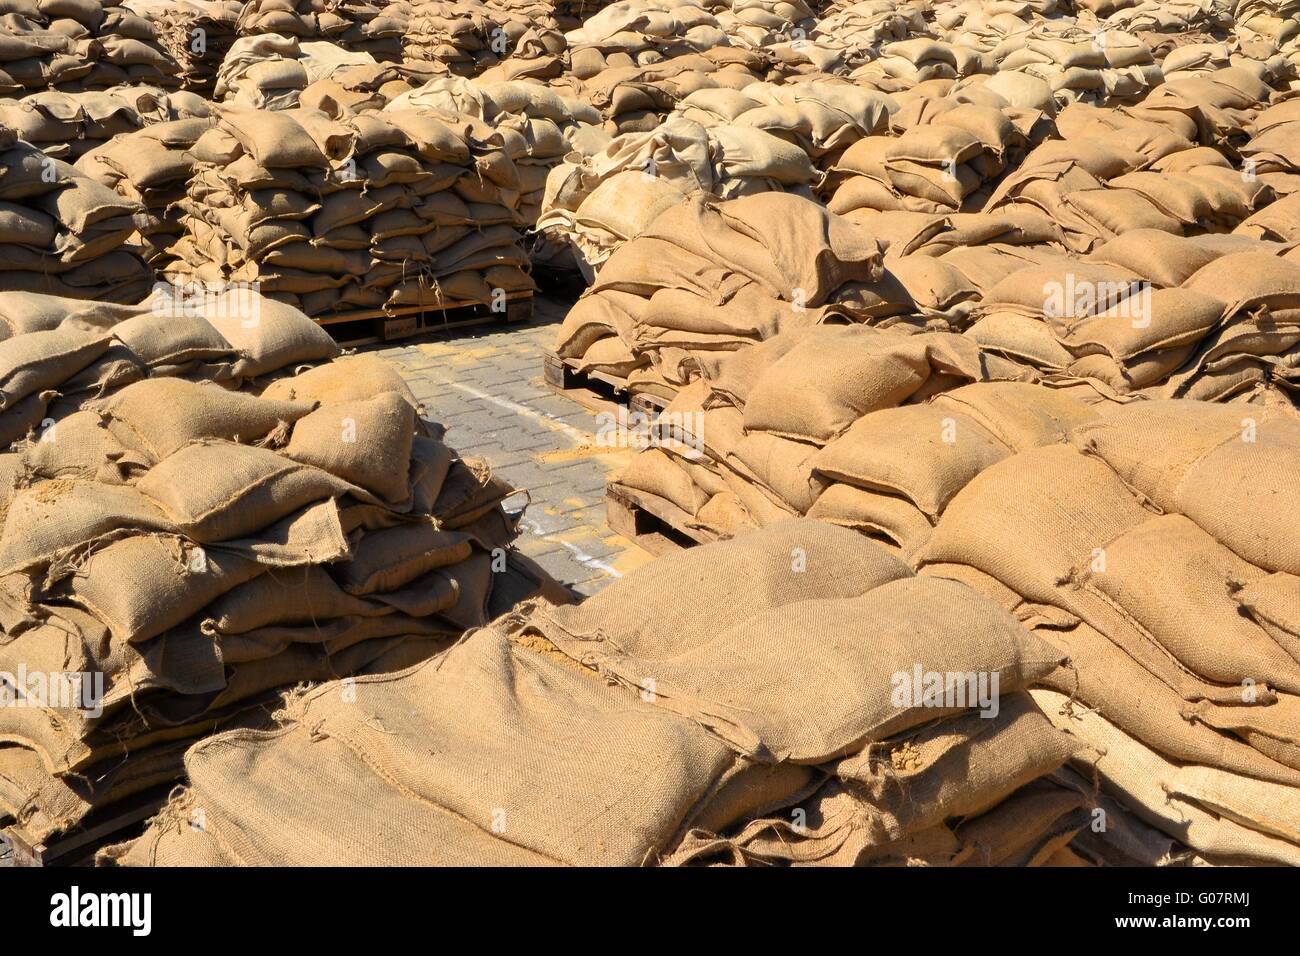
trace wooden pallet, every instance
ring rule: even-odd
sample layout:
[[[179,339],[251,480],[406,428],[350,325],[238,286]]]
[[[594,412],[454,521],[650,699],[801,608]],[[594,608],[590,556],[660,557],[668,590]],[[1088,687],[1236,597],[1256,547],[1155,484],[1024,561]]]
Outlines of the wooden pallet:
[[[717,540],[717,536],[705,530],[688,526],[691,516],[672,503],[661,497],[612,482],[606,488],[606,518],[610,528],[651,554],[657,555]]]
[[[328,314],[315,317],[315,321],[327,329],[341,345],[356,346],[387,342],[443,330],[489,324],[507,324],[531,320],[533,312],[533,292],[520,292],[506,296],[505,311],[494,311],[491,303],[452,303],[440,306],[415,306],[386,310],[378,309]]]
[[[548,350],[543,356],[543,380],[549,387],[592,412],[616,414],[622,409],[643,413],[653,419],[668,405],[669,400],[648,392],[638,391],[624,378],[597,371],[579,372],[576,360],[562,358]]]
[[[44,840],[35,839],[16,826],[7,827],[0,831],[0,836],[13,849],[15,866],[31,867],[91,865],[98,850],[109,844],[130,838],[138,833],[140,824],[157,813],[166,801],[173,784],[168,784],[126,799],[100,812],[92,813],[83,825],[74,831]]]

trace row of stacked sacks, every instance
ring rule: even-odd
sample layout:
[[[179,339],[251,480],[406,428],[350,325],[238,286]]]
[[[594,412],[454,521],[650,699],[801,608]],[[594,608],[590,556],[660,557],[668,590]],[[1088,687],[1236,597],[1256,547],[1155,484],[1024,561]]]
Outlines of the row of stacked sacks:
[[[383,74],[386,78],[399,79],[414,76],[421,81],[428,76],[420,71],[394,67],[383,67],[368,53],[350,50],[327,41],[300,41],[297,37],[274,34],[259,34],[236,39],[219,65],[212,94],[217,101],[244,108],[278,110],[299,106],[303,93],[314,83],[327,83],[334,78],[354,70],[369,70],[372,75]]]
[[[1057,668],[1063,656],[991,601],[960,583],[916,576],[904,563],[857,535],[816,522],[791,521],[742,538],[663,557],[583,603],[563,608],[536,600],[470,634],[439,658],[395,674],[326,685],[287,702],[283,727],[270,733],[235,730],[199,742],[185,757],[188,782],[138,840],[106,849],[99,860],[122,865],[429,865],[684,865],[696,863],[870,864],[874,865],[1078,862],[1066,846],[1088,822],[1091,792],[1067,776],[1067,761],[1086,752],[1075,736],[1055,728],[1025,690]],[[929,694],[912,679],[917,672],[979,674],[978,685]],[[648,620],[639,610],[649,602],[662,610]],[[438,759],[430,759],[428,741],[439,740]]]
[[[1290,864],[1300,861],[1298,786],[1300,782],[1300,646],[1296,613],[1299,577],[1291,510],[1275,506],[1294,485],[1300,447],[1300,425],[1291,407],[1264,409],[1189,401],[1146,401],[1129,403],[1071,431],[1068,443],[1026,451],[988,467],[953,498],[915,563],[924,574],[956,578],[991,596],[1071,659],[1032,694],[1052,721],[1101,754],[1090,767],[1107,792],[1132,812],[1212,862]]]
[[[673,202],[642,234],[615,251],[561,325],[554,350],[576,368],[624,378],[667,399],[730,353],[769,339],[784,329],[859,322],[905,330],[965,331],[983,293],[1013,271],[1063,254],[1058,230],[1046,217],[1021,210],[996,214],[880,213],[864,229],[853,214],[841,217],[812,201],[785,193],[773,192],[720,203],[699,196]],[[762,238],[761,215],[778,215],[791,224],[800,244],[769,240],[760,258],[751,253],[749,243]],[[681,263],[686,278],[667,272],[661,262]],[[705,242],[690,237],[699,231],[709,237]]]
[[[137,306],[106,306],[15,294],[0,296],[6,445],[18,410],[34,399],[46,406],[29,436],[0,457],[4,500],[0,547],[0,664],[7,706],[0,711],[0,818],[38,843],[85,823],[95,811],[180,778],[185,743],[222,726],[267,726],[283,692],[302,683],[405,668],[551,582],[508,549],[516,519],[501,508],[510,488],[477,461],[460,458],[442,439],[392,365],[373,357],[336,358],[339,349],[317,324],[290,307],[238,290],[215,296],[157,296]]]
[[[105,88],[138,83],[168,87],[178,86],[176,61],[160,45],[154,22],[120,0],[6,0],[0,7],[0,96],[16,96],[53,89],[73,91]]]
[[[674,504],[688,527],[724,537],[792,515],[808,515],[877,536],[909,556],[924,543],[949,500],[979,471],[1010,454],[1062,440],[1069,428],[1096,415],[1092,410],[1144,399],[1192,399],[1256,407],[1291,406],[1300,374],[1300,267],[1278,254],[1291,247],[1237,236],[1178,237],[1137,230],[1078,260],[1056,252],[1026,263],[1003,248],[960,248],[953,260],[966,267],[1000,258],[1013,267],[983,293],[943,310],[948,321],[965,312],[971,325],[960,335],[921,326],[922,313],[888,315],[889,295],[877,307],[876,326],[785,325],[785,331],[728,352],[695,352],[694,360],[658,423],[655,446],[637,455],[617,483]],[[884,292],[918,268],[937,270],[951,254],[936,258],[922,252],[884,259],[883,279],[866,288]],[[628,371],[629,383],[655,392],[650,374]],[[613,348],[596,343],[597,357]]]
[[[1037,108],[1015,106],[986,88],[977,95],[931,95],[919,90],[893,98],[894,112],[887,117],[889,135],[866,136],[858,139],[828,167],[828,175],[820,188],[830,210],[864,224],[872,223],[879,213],[898,212],[940,214],[979,212],[989,204],[995,186],[1009,170],[1017,170],[1053,129],[1050,116]]]
[[[429,73],[421,67],[384,63],[362,64],[341,64],[329,70],[328,74],[310,82],[299,93],[297,105],[318,109],[334,115],[343,110],[361,111],[368,109],[382,109],[395,98],[419,88],[429,80]]]
[[[146,220],[137,224],[137,232],[129,239],[157,275],[175,258],[172,248],[185,234],[180,203],[186,196],[195,171],[196,161],[191,151],[200,136],[217,123],[215,115],[160,122],[132,132],[117,135],[83,155],[74,166],[77,170],[143,209]]]
[[[674,3],[669,0],[619,0],[586,19],[581,28],[566,33],[570,71],[578,80],[587,81],[609,69],[628,68],[658,64],[684,54],[705,54],[714,49],[732,45],[717,18],[701,5],[690,3]]]
[[[632,388],[669,399],[722,357],[771,338],[784,329],[859,321],[890,295],[895,284],[886,277],[877,240],[811,201],[775,191],[718,203],[697,195],[669,207],[639,238],[622,246],[603,266],[595,282],[570,309],[556,336],[555,352],[582,372],[596,371],[626,379]],[[784,224],[778,233],[769,228],[774,221]]]
[[[195,95],[183,92],[167,92],[154,88],[131,86],[106,90],[73,93],[54,91],[32,94],[17,100],[0,100],[0,124],[10,128],[24,141],[40,148],[49,156],[75,162],[85,154],[150,125],[211,116],[211,103]]]
[[[697,90],[683,98],[668,119],[644,135],[616,137],[609,145],[588,134],[575,144],[577,153],[552,174],[539,226],[551,241],[571,244],[593,272],[621,242],[633,237],[679,196],[698,190],[726,198],[735,187],[710,175],[703,156],[762,157],[762,167],[745,170],[753,180],[774,179],[787,189],[809,181],[804,156],[814,167],[812,181],[832,211],[878,227],[879,213],[973,213],[991,210],[1031,224],[1033,241],[1061,243],[1080,253],[1133,228],[1157,228],[1179,234],[1230,230],[1276,198],[1266,179],[1233,165],[1249,136],[1252,120],[1274,92],[1250,64],[1180,78],[1161,87],[1139,105],[1101,108],[1075,103],[1058,114],[1050,85],[1025,73],[1003,72],[965,84],[937,78],[897,94],[884,95],[828,77],[781,85],[761,84]],[[774,134],[783,144],[729,143],[751,128]],[[780,174],[763,177],[763,166]]]
[[[1244,142],[1250,114],[1234,106],[1214,107],[1209,98],[1221,92],[1225,102],[1257,107],[1267,100],[1269,89],[1245,70],[1230,68],[1205,77],[1177,81],[1162,87],[1139,106],[1113,109],[1073,106],[1055,118],[1060,139],[1046,141],[1030,152],[1019,167],[1006,175],[982,204],[984,211],[1010,211],[1020,206],[1038,209],[1058,225],[1067,248],[1082,253],[1134,229],[1157,229],[1177,236],[1230,231],[1277,198],[1271,187],[1250,169],[1234,168],[1235,142]],[[1173,91],[1173,86],[1196,85],[1196,90]],[[1192,95],[1203,96],[1199,103],[1189,102]]]
[[[1196,74],[1210,72],[1236,65],[1253,70],[1263,70],[1262,76],[1271,84],[1281,89],[1288,89],[1295,78],[1295,67],[1276,47],[1263,44],[1242,44],[1232,40],[1183,44],[1168,52],[1162,59],[1162,68],[1166,82]]]
[[[1256,36],[1280,43],[1294,39],[1300,30],[1300,4],[1293,0],[1235,0],[1232,11],[1235,31],[1246,36]]]
[[[591,106],[579,100],[562,96],[553,89],[537,83],[449,77],[435,80],[393,98],[385,108],[391,110],[431,111],[472,117],[492,127],[504,139],[505,150],[518,171],[518,200],[513,207],[518,225],[533,228],[541,214],[549,173],[573,151],[575,137],[605,141],[593,127],[600,123],[600,116]]]
[[[1300,106],[1294,98],[1282,98],[1256,115],[1249,129],[1249,139],[1239,148],[1244,170],[1268,186],[1280,199],[1275,212],[1264,211],[1259,218],[1268,219],[1270,215],[1285,214],[1296,208],[1296,200],[1284,201],[1300,192]],[[1274,234],[1276,238],[1300,238],[1289,232]]]
[[[717,19],[719,27],[733,44],[757,50],[769,50],[783,43],[791,43],[807,39],[816,25],[816,1],[811,5],[805,0],[709,0],[706,5]]]
[[[1117,103],[1136,101],[1164,80],[1162,69],[1149,46],[1126,28],[1111,29],[1097,23],[1063,17],[1048,19],[1036,18],[1027,9],[1024,21],[1008,12],[990,19],[969,8],[951,8],[939,18],[941,40],[912,39],[898,46],[907,50],[905,61],[885,71],[907,86],[933,78],[953,78],[999,72],[1024,73],[1046,82],[1057,104],[1062,107],[1074,102]],[[853,75],[866,75],[874,63]]]
[[[403,38],[409,27],[409,3],[380,0],[248,0],[238,15],[235,28],[239,37],[273,34],[298,38],[303,41],[328,41],[352,52],[366,53],[379,60],[396,61],[402,58]]]
[[[758,54],[741,48],[723,46],[699,53],[687,53],[647,65],[610,67],[591,77],[580,79],[573,72],[549,81],[562,94],[586,101],[601,113],[609,134],[653,131],[681,100],[700,89],[725,88],[740,89],[763,78],[763,60]]]
[[[954,451],[934,444],[934,430],[919,427],[875,435],[870,428],[889,425],[894,411],[861,424],[841,453],[834,440],[860,415],[904,402],[944,406],[950,399],[933,395],[961,383],[993,379],[1039,381],[1086,404],[1128,401],[1136,397],[1288,404],[1295,390],[1300,340],[1295,313],[1300,274],[1285,245],[1238,236],[1175,237],[1157,231],[1134,231],[1079,259],[1040,247],[978,242],[988,236],[963,236],[960,223],[899,255],[900,240],[892,242],[879,280],[841,292],[841,303],[876,327],[798,326],[786,320],[784,332],[731,343],[731,352],[696,350],[674,382],[679,390],[665,411],[662,445],[639,456],[620,483],[672,502],[700,529],[720,535],[790,514],[812,514],[869,531],[889,528],[896,547],[913,547],[938,515],[942,493],[905,494],[919,510],[891,498],[894,526],[879,517],[850,521],[849,503],[881,510],[859,492],[826,487],[849,476],[878,489],[888,483],[853,458],[895,453],[919,467],[926,455],[912,445]],[[663,387],[631,364],[594,367],[661,394]],[[624,336],[634,344],[633,356],[662,363],[667,356],[639,342],[635,324]],[[817,427],[797,425],[805,402],[831,418]],[[943,373],[932,387],[913,367],[933,368],[936,354],[943,354]],[[907,369],[909,390],[899,393],[880,369]],[[917,291],[923,287],[953,296],[922,309]],[[576,337],[605,331],[566,325]],[[615,352],[597,339],[594,358]],[[941,320],[964,335],[939,334]],[[746,404],[751,392],[762,397],[756,411]],[[970,386],[970,392],[996,394],[990,386]],[[735,322],[733,332],[740,336],[750,327]],[[976,461],[996,460],[984,448]]]
[[[951,499],[976,473],[1017,452],[1062,441],[1069,428],[1097,417],[1092,405],[1107,401],[1101,394],[1083,384],[1048,387],[1029,369],[998,355],[982,351],[970,338],[950,332],[824,325],[785,331],[760,344],[727,354],[676,395],[657,421],[654,446],[639,453],[615,479],[620,486],[668,502],[680,511],[684,525],[713,537],[730,537],[795,516],[806,516],[857,531],[906,559],[926,542]]]
[[[154,23],[160,46],[178,65],[177,77],[183,89],[211,97],[219,67],[236,38],[238,20],[244,5],[243,0],[125,0],[125,5],[134,12],[149,19]]]
[[[1090,28],[1130,33],[1145,42],[1159,58],[1190,45],[1220,41],[1228,38],[1253,40],[1249,32],[1234,30],[1233,0],[1098,0],[1078,0],[1075,6],[1080,25]]]
[[[708,126],[676,114],[649,133],[630,133],[608,138],[600,128],[584,127],[571,136],[572,152],[549,173],[536,228],[553,246],[567,249],[589,280],[629,241],[638,237],[669,209],[688,200],[723,200],[769,192],[804,198],[812,206],[812,188],[821,178],[806,152],[796,144],[798,126],[782,137],[757,127],[724,123]]]
[[[1290,246],[1237,235],[1211,235],[1183,238],[1144,228],[1111,240],[1080,260],[1056,253],[1010,272],[986,290],[973,311],[967,335],[981,347],[1060,379],[1088,379],[1112,395],[1209,400],[1285,401],[1294,389],[1300,357],[1300,265]]]
[[[146,221],[144,209],[74,167],[19,139],[12,129],[0,125],[0,261],[0,289],[54,294],[74,298],[137,301],[146,294],[152,281],[150,270],[129,240]]]
[[[170,248],[177,260],[166,268],[179,281],[258,283],[261,292],[301,308],[310,315],[366,309],[496,301],[533,288],[515,219],[520,179],[502,134],[471,117],[402,110],[348,114],[335,119],[318,110],[256,111],[224,108],[218,125],[203,134],[192,148],[196,170],[182,207],[185,236]]]
[[[547,0],[415,0],[410,4],[409,27],[403,36],[402,57],[406,63],[427,66],[436,76],[475,76],[492,71],[497,79],[537,78],[554,79],[568,70],[566,18],[556,15],[555,5]],[[597,5],[592,4],[589,13],[594,13]]]
[[[810,30],[800,34],[801,27],[795,27],[789,40],[769,45],[767,49],[775,61],[770,70],[773,79],[820,73],[846,74],[872,60],[884,46],[917,37],[930,36],[921,5],[899,3],[894,0],[859,0],[855,3],[826,5]]]
[[[800,148],[818,170],[830,169],[850,146],[862,139],[884,130],[889,120],[889,99],[884,95],[850,82],[830,77],[816,77],[804,82],[777,84],[763,82],[751,83],[739,90],[722,87],[695,91],[677,103],[674,113],[705,127],[730,126],[763,130]]]

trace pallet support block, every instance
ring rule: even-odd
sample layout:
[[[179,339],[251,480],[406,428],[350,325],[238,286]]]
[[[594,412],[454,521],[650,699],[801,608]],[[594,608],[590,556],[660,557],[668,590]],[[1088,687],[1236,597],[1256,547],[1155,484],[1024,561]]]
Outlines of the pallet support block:
[[[718,539],[707,531],[687,526],[691,516],[664,498],[611,482],[606,491],[606,521],[611,529],[651,554],[658,555]]]

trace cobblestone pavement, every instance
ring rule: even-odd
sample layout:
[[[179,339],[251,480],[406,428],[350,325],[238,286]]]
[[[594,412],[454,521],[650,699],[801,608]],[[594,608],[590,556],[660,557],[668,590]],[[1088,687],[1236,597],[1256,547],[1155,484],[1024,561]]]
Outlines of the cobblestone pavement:
[[[398,346],[376,346],[373,351],[399,363],[415,395],[426,405],[426,417],[447,426],[447,442],[463,455],[485,458],[493,469],[531,497],[516,546],[559,580],[587,595],[649,560],[650,556],[605,526],[604,489],[608,475],[629,463],[631,451],[596,445],[597,416],[547,387],[542,380],[543,352],[549,348],[570,301],[543,296],[535,300],[533,319],[529,323],[461,328]]]
[[[462,454],[488,459],[496,471],[532,497],[516,545],[557,579],[584,594],[591,594],[617,577],[650,560],[650,556],[605,526],[603,494],[608,474],[628,464],[630,451],[596,446],[596,415],[549,389],[542,381],[543,352],[550,346],[569,303],[551,298],[538,298],[531,323],[461,329],[396,347],[375,347],[371,350],[398,362],[415,394],[426,405],[426,417],[447,425],[447,441]],[[0,868],[14,865],[10,848],[0,841]]]

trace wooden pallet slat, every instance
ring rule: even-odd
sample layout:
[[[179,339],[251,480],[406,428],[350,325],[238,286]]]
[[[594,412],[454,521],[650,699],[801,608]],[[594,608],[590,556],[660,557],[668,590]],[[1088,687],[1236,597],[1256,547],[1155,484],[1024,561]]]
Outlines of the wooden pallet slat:
[[[314,317],[316,322],[331,333],[342,345],[357,346],[388,342],[436,331],[490,324],[509,324],[529,321],[533,314],[533,292],[520,292],[506,296],[505,310],[494,309],[492,302],[470,302],[450,303],[434,306],[411,306],[387,310],[377,309],[327,314]]]
[[[717,536],[705,530],[688,526],[692,517],[667,499],[612,482],[606,488],[606,520],[610,528],[651,554],[658,555],[717,540]]]
[[[653,420],[669,404],[669,400],[649,392],[638,391],[624,378],[597,371],[582,372],[576,368],[577,362],[563,358],[551,351],[546,351],[543,358],[543,380],[548,387],[570,399],[592,412],[616,414],[621,410],[643,413]]]
[[[173,785],[168,784],[125,799],[91,815],[84,824],[71,832],[43,840],[34,838],[17,826],[6,827],[0,833],[0,837],[13,849],[15,865],[26,867],[68,866],[89,863],[101,847],[131,837],[137,825],[157,814],[167,799]]]
[[[570,363],[550,350],[543,355],[543,381],[551,389],[575,402],[587,410],[597,414],[617,414],[620,409],[627,407],[626,382],[600,373],[580,373]]]

